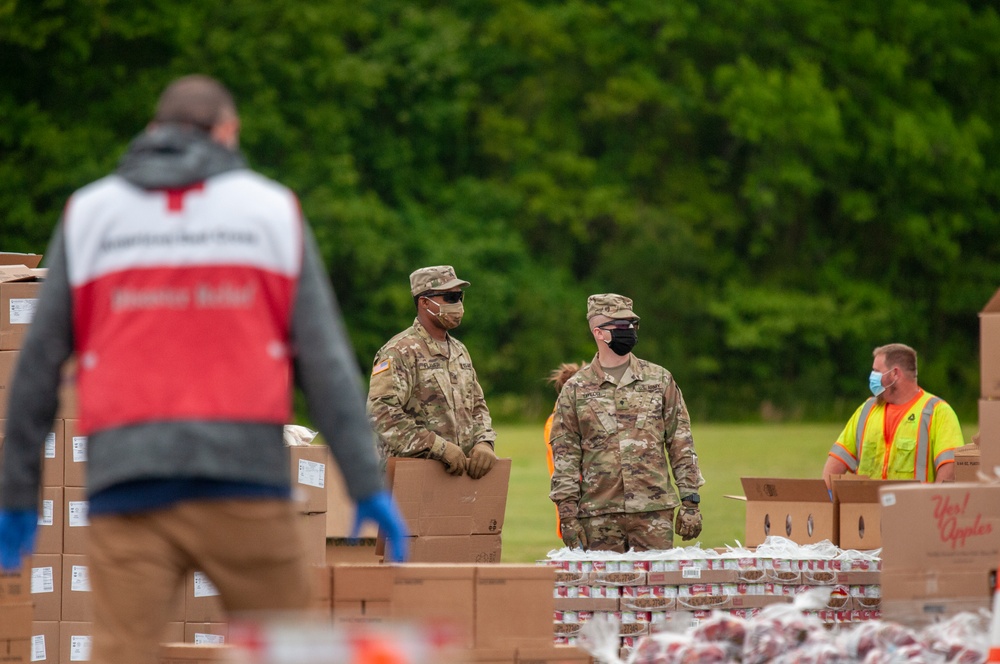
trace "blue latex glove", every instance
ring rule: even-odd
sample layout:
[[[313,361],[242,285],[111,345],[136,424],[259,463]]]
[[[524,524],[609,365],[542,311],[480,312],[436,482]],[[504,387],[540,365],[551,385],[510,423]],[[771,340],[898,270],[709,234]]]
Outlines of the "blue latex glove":
[[[34,550],[38,523],[38,516],[36,510],[0,510],[0,569],[6,572],[18,571],[21,567],[23,557],[32,554]]]
[[[358,503],[356,515],[351,537],[356,538],[360,531],[362,524],[366,521],[373,521],[378,524],[386,537],[389,545],[387,556],[390,562],[405,562],[408,558],[408,527],[389,491],[382,491]]]

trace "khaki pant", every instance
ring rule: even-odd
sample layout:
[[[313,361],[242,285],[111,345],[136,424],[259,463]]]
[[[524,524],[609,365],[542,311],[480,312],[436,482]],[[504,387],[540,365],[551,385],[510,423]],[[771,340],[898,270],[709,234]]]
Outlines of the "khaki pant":
[[[674,509],[634,513],[616,513],[578,519],[587,537],[587,549],[619,552],[669,549],[673,547],[673,523]]]
[[[203,571],[218,589],[227,613],[305,609],[308,602],[308,571],[291,501],[233,499],[184,502],[170,508],[132,515],[100,515],[90,519],[88,554],[95,621],[91,662],[95,664],[156,664],[158,646],[172,608],[182,601],[186,575],[193,570]]]

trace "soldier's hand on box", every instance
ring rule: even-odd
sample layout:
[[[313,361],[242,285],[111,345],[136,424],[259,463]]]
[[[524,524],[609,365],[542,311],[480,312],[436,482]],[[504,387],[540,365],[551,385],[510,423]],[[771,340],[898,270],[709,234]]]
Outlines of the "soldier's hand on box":
[[[580,548],[586,550],[588,546],[586,534],[578,519],[574,518],[561,518],[560,523],[561,536],[564,543],[568,548]]]
[[[440,459],[445,465],[448,473],[453,475],[460,476],[465,472],[467,460],[465,454],[459,446],[446,441],[446,447]]]
[[[363,522],[371,520],[379,526],[386,538],[387,544],[386,556],[390,562],[405,562],[408,558],[408,539],[409,533],[407,525],[390,493],[386,491],[382,491],[358,502],[356,515],[351,535],[352,539],[357,538]]]
[[[19,510],[0,510],[0,571],[15,571],[21,568],[23,558],[33,553],[35,546],[38,518],[37,511],[28,509]]]
[[[486,475],[493,466],[497,459],[497,457],[492,447],[489,443],[482,442],[475,445],[470,455],[467,468],[469,476],[473,479],[478,479]]]
[[[678,510],[675,522],[675,532],[685,541],[693,539],[699,536],[702,530],[702,517],[698,504],[690,501],[683,501]]]

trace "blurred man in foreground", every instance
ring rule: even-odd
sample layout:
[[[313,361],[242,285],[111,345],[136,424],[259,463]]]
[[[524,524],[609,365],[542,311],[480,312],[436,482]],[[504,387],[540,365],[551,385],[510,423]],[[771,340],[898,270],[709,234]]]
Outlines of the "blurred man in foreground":
[[[77,191],[69,201],[46,254],[49,272],[14,374],[0,480],[0,565],[16,569],[33,549],[38,507],[42,446],[56,413],[61,368],[73,352],[78,357],[79,428],[88,438],[89,565],[94,614],[93,663],[153,664],[168,616],[190,570],[202,570],[219,590],[229,613],[299,610],[307,605],[309,576],[290,492],[289,455],[283,444],[283,425],[292,418],[291,379],[303,389],[313,420],[330,446],[358,508],[358,520],[373,519],[389,531],[405,535],[405,527],[390,496],[382,488],[372,433],[365,417],[359,376],[346,333],[312,236],[292,191],[250,170],[238,150],[239,120],[231,94],[211,77],[191,76],[175,80],[160,97],[153,121],[129,147],[116,172]],[[402,547],[389,557],[405,558]]]

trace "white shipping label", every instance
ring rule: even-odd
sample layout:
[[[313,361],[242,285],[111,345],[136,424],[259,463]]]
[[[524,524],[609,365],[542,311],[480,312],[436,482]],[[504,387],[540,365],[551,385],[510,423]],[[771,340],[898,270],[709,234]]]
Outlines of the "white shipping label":
[[[194,635],[194,644],[225,644],[225,637],[221,635],[200,633],[196,632]]]
[[[13,298],[10,300],[9,313],[9,319],[11,324],[22,324],[26,325],[31,323],[38,303],[38,298]]]
[[[88,516],[88,501],[69,501],[68,506],[68,522],[70,527],[83,527],[89,525]]]
[[[298,483],[306,485],[321,488],[325,488],[325,464],[302,459],[300,459],[298,470]]]
[[[52,526],[54,521],[54,500],[42,500],[42,509],[38,524],[40,526]]]
[[[33,635],[31,639],[31,662],[40,661],[45,661],[47,657],[45,639],[45,635]]]
[[[73,463],[85,463],[87,460],[87,436],[74,436],[72,440]]]
[[[87,566],[79,565],[73,565],[71,572],[71,591],[78,592],[90,592],[90,588],[88,570]]]
[[[70,661],[90,661],[91,645],[91,637],[88,635],[75,635],[70,637]]]
[[[44,448],[44,454],[45,458],[54,459],[56,456],[56,447],[55,432],[51,432],[46,436]]]
[[[218,596],[220,593],[205,573],[196,571],[193,576],[194,588],[194,597]]]
[[[890,492],[884,492],[881,496],[881,502],[883,507],[891,507],[895,505],[896,501],[894,493]]]
[[[54,573],[52,567],[42,567],[38,568],[32,568],[31,585],[31,594],[44,593],[50,593],[54,592]]]

